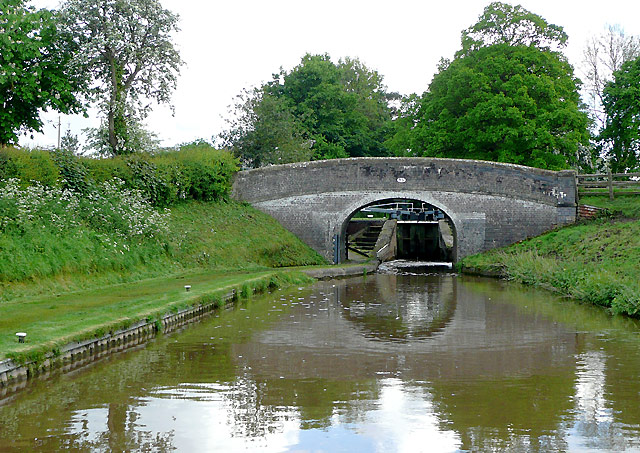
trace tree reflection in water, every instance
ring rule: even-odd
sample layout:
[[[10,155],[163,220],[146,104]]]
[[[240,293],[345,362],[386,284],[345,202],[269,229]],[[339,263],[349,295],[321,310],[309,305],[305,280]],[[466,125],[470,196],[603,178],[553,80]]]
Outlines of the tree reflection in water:
[[[318,448],[332,451],[381,449],[388,451],[468,450],[473,451],[535,451],[587,449],[604,451],[640,448],[639,398],[636,382],[640,369],[638,324],[538,292],[494,281],[449,275],[407,276],[371,276],[317,283],[314,288],[282,291],[242,303],[236,310],[221,313],[212,319],[158,339],[147,346],[117,355],[70,374],[35,383],[0,408],[0,445],[10,451],[48,451],[71,450],[97,451],[242,450],[282,451]]]

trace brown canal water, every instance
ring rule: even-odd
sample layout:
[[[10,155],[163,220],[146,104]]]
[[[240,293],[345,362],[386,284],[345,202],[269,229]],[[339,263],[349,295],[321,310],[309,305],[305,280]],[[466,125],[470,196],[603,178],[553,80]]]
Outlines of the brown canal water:
[[[554,451],[640,451],[640,325],[628,319],[609,316],[601,310],[503,282],[449,274],[432,275],[379,275],[321,282],[309,288],[286,289],[252,299],[174,334],[162,336],[141,348],[118,354],[74,372],[35,382],[0,405],[0,452],[26,451],[246,451],[287,452]]]

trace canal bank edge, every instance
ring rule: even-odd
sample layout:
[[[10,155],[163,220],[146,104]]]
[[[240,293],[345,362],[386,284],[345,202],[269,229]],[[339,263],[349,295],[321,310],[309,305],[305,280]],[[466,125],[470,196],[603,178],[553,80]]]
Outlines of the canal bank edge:
[[[379,266],[379,262],[375,261],[374,262],[358,265],[335,266],[326,268],[322,268],[302,269],[301,271],[308,276],[318,280],[353,276],[370,274],[376,272]]]
[[[215,310],[229,308],[242,298],[241,289],[234,288],[216,300],[181,310],[176,313],[168,313],[158,320],[140,321],[127,328],[108,333],[99,338],[93,338],[82,341],[72,342],[62,347],[56,352],[47,353],[43,360],[30,361],[25,363],[19,363],[11,359],[0,361],[0,399],[8,394],[25,387],[33,377],[47,377],[52,371],[57,370],[66,373],[113,353],[119,352],[145,343],[156,336],[159,332],[168,333],[190,323],[198,321]],[[377,271],[378,263],[373,263],[353,266],[336,266],[325,268],[299,269],[300,272],[314,279],[326,279],[362,275]],[[259,291],[254,287],[254,293]]]

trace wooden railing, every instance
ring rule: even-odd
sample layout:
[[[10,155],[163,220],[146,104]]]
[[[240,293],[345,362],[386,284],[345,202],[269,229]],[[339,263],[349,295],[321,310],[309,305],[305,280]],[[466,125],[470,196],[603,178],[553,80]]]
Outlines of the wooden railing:
[[[640,173],[613,173],[609,172],[602,174],[577,174],[577,186],[579,196],[592,195],[605,195],[608,193],[610,199],[613,200],[615,194],[622,195],[640,195]],[[637,187],[638,191],[634,191]]]

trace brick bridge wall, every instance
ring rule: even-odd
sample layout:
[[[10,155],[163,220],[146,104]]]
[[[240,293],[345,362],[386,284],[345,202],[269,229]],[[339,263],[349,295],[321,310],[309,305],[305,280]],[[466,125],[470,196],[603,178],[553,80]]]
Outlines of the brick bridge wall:
[[[352,215],[363,207],[385,199],[399,198],[420,200],[440,208],[453,222],[455,241],[454,251],[455,259],[513,243],[575,221],[576,217],[576,196],[575,173],[571,171],[556,172],[515,165],[471,160],[420,158],[351,158],[288,164],[238,172],[235,178],[232,193],[234,199],[246,201],[279,220],[281,224],[330,261],[334,261],[334,240],[339,240],[339,262],[345,259],[345,233],[348,222]]]

